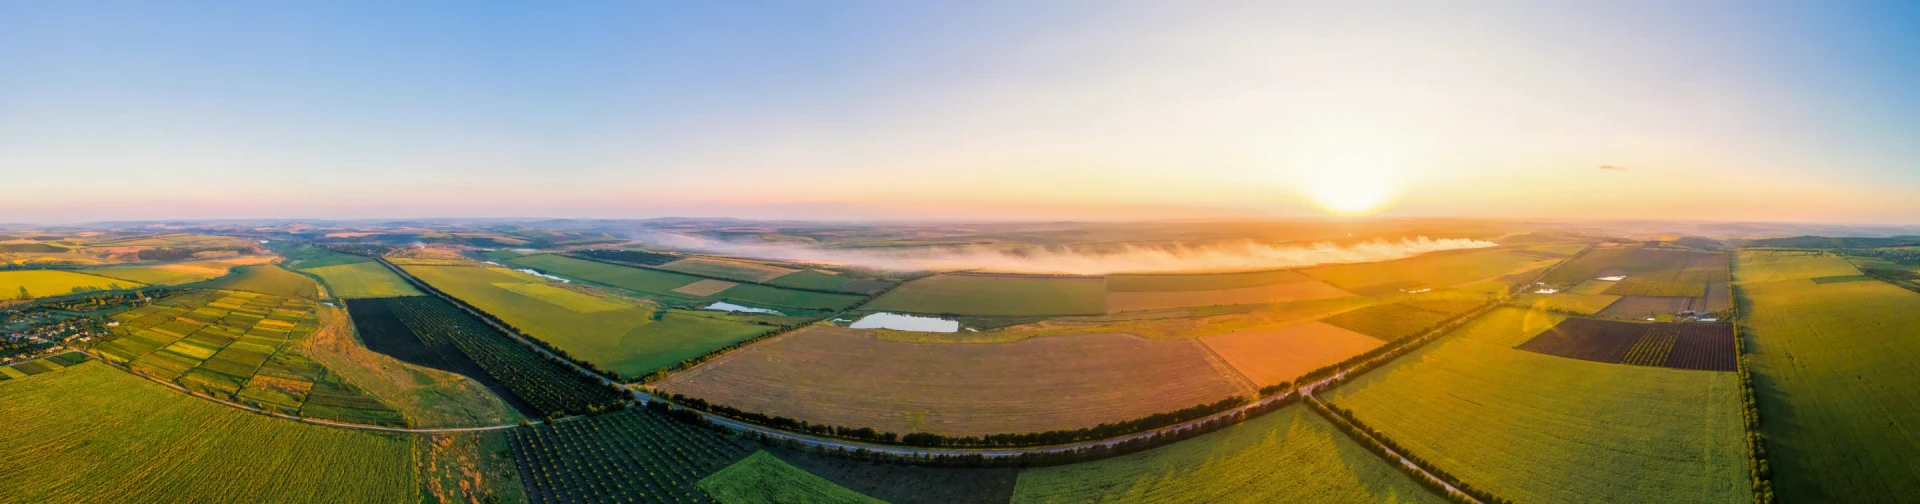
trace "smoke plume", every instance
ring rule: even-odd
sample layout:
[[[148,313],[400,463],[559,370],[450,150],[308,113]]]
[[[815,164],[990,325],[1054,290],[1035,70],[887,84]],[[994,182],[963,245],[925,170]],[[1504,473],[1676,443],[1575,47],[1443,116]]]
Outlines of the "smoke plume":
[[[1251,242],[1198,246],[1128,246],[1098,251],[1063,247],[1011,249],[986,245],[943,247],[832,249],[744,244],[713,241],[679,235],[672,245],[730,255],[773,260],[844,265],[894,271],[934,271],[977,270],[990,272],[1091,275],[1112,273],[1193,272],[1239,271],[1286,268],[1335,263],[1355,263],[1398,259],[1436,251],[1493,247],[1495,243],[1470,239],[1432,239],[1424,236],[1393,241],[1380,239],[1343,246],[1330,243],[1296,244],[1267,244]]]

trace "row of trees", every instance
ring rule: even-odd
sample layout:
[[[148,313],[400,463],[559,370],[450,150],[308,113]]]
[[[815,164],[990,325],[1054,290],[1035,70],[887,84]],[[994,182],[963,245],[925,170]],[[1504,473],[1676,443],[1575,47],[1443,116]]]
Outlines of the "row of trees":
[[[1388,464],[1400,469],[1419,483],[1440,495],[1456,502],[1467,503],[1477,502],[1489,504],[1511,504],[1513,501],[1494,495],[1487,491],[1473,487],[1465,481],[1442,470],[1413,454],[1378,430],[1368,427],[1348,410],[1308,397],[1307,402],[1312,409],[1323,416],[1370,451],[1383,458]],[[1410,467],[1402,463],[1402,458],[1418,467]],[[1447,490],[1445,485],[1451,485],[1459,494]]]
[[[1736,371],[1739,378],[1743,408],[1743,423],[1747,445],[1749,471],[1753,495],[1753,503],[1758,504],[1773,504],[1775,500],[1771,471],[1766,448],[1765,437],[1761,430],[1761,418],[1753,383],[1745,357],[1745,347],[1739,324],[1734,324],[1734,341],[1736,352]]]

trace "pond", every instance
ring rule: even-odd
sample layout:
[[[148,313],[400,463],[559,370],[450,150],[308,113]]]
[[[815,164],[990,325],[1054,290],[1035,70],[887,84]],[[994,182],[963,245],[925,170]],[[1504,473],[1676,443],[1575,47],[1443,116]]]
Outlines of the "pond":
[[[852,323],[849,327],[856,328],[881,328],[907,331],[928,332],[956,332],[959,328],[959,322],[937,318],[881,312],[868,315]]]
[[[705,310],[711,310],[733,312],[762,313],[777,315],[784,315],[779,312],[771,309],[757,308],[733,304],[725,302],[716,302],[702,308]]]

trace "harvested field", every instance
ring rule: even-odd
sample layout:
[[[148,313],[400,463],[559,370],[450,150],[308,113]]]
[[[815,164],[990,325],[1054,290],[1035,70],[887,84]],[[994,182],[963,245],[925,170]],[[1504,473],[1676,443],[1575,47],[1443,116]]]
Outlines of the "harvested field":
[[[1780,502],[1902,502],[1920,493],[1920,436],[1920,412],[1913,392],[1920,389],[1920,367],[1912,365],[1920,353],[1920,294],[1881,282],[1812,283],[1811,278],[1860,274],[1842,258],[1813,254],[1741,252],[1736,270],[1738,285],[1750,305],[1743,310],[1748,318],[1742,329],[1776,489]]]
[[[1037,432],[1082,428],[1220,401],[1230,396],[1248,394],[1224,363],[1216,363],[1198,342],[1187,340],[1146,340],[1127,335],[1107,334],[1049,337],[1006,343],[954,344],[903,343],[878,339],[867,331],[815,325],[738,351],[658,383],[658,388],[749,411],[800,419],[820,424],[868,427],[895,433],[929,432],[955,436]]]
[[[1704,324],[1637,323],[1631,322],[1575,318],[1566,320],[1522,344],[1517,349],[1550,355],[1604,363],[1620,363],[1699,370],[1733,371],[1737,363],[1731,323]]]
[[[1679,297],[1661,297],[1627,296],[1622,298],[1598,312],[1598,316],[1639,320],[1650,318],[1656,318],[1662,315],[1673,315],[1688,310],[1693,304],[1693,298]]]
[[[1308,279],[1304,281],[1232,289],[1168,291],[1159,292],[1141,291],[1107,292],[1106,297],[1107,312],[1111,313],[1184,307],[1278,303],[1344,297],[1353,295],[1319,281]]]
[[[758,283],[770,281],[778,277],[799,271],[793,269],[752,262],[707,258],[686,258],[660,265],[661,269],[695,275]]]
[[[713,295],[739,284],[735,282],[711,279],[704,279],[693,283],[672,289],[673,292],[701,297],[705,297]]]
[[[1030,315],[1078,315],[1106,313],[1106,290],[1102,278],[995,275],[943,274],[920,279],[902,285],[860,307],[865,310],[936,314],[1023,316]]]
[[[1320,396],[1329,403],[1352,410],[1358,419],[1439,468],[1491,493],[1516,502],[1571,503],[1633,502],[1752,503],[1742,422],[1742,401],[1737,375],[1637,366],[1613,365],[1558,358],[1484,342],[1525,337],[1525,310],[1506,308]]]
[[[1243,375],[1262,387],[1292,380],[1310,371],[1333,364],[1383,345],[1384,341],[1355,332],[1322,323],[1315,322],[1272,329],[1238,332],[1204,337],[1199,340]]]

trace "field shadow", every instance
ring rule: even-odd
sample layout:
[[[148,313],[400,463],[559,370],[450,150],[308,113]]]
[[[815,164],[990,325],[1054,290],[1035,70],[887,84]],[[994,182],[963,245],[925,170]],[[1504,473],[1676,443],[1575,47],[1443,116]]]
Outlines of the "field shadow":
[[[1743,354],[1739,357],[1746,362],[1760,416],[1760,425],[1775,493],[1784,502],[1831,502],[1835,498],[1815,478],[1795,476],[1815,473],[1822,468],[1806,464],[1812,455],[1792,441],[1803,439],[1811,430],[1801,423],[1788,393],[1780,388],[1778,378],[1754,370],[1753,363],[1764,359],[1792,361],[1791,354],[1773,355],[1778,350],[1760,339],[1748,322],[1753,312],[1753,302],[1745,291],[1736,284],[1732,290],[1738,316],[1739,336]]]
[[[887,502],[902,504],[942,503],[977,504],[1004,504],[1012,499],[1019,470],[1014,468],[951,468],[908,465],[896,463],[873,463],[818,455],[781,448],[767,447],[766,451],[789,464],[844,487]]]

